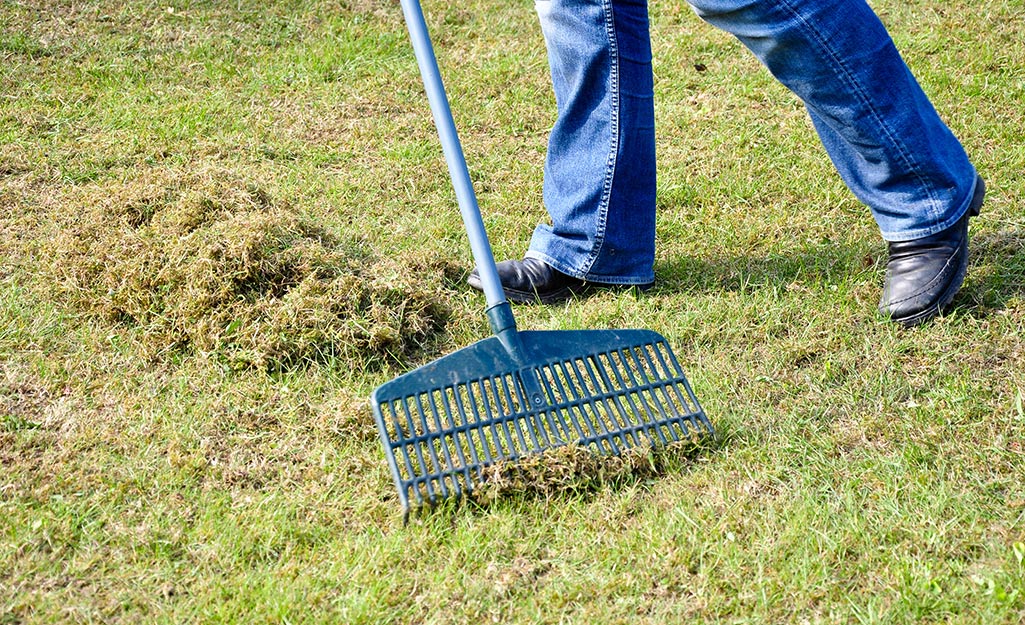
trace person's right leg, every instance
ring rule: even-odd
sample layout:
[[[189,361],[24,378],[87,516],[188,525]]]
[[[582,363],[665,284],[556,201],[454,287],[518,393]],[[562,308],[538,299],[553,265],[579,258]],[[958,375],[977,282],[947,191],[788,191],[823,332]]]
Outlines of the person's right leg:
[[[499,262],[499,274],[509,300],[554,302],[596,286],[649,286],[653,280],[656,192],[653,85],[646,0],[536,0],[535,5],[545,39],[558,114],[550,134],[545,165],[543,198],[552,223],[537,226],[524,260]],[[471,273],[470,284],[479,288],[479,277]]]

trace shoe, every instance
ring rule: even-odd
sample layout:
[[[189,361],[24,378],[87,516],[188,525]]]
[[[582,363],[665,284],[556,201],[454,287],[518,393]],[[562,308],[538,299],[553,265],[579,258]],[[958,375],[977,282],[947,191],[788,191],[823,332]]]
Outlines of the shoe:
[[[524,304],[535,303],[550,304],[560,302],[596,289],[621,288],[630,288],[635,287],[641,290],[648,290],[654,283],[636,285],[620,284],[609,284],[589,282],[561,273],[542,261],[532,258],[526,258],[522,260],[507,260],[497,264],[498,273],[506,298],[512,302]],[[474,268],[467,280],[468,285],[478,290],[484,290],[478,271]]]
[[[912,327],[930,320],[943,312],[961,288],[968,266],[968,224],[970,217],[978,215],[985,195],[985,182],[979,177],[971,204],[964,216],[950,228],[930,236],[909,241],[889,243],[889,256],[883,293],[879,307],[880,312],[904,327]]]

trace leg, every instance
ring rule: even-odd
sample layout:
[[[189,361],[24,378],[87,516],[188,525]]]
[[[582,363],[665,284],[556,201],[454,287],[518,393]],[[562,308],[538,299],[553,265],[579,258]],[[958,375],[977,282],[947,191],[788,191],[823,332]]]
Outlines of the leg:
[[[545,37],[558,114],[550,135],[544,173],[544,201],[552,223],[537,226],[524,260],[503,261],[497,265],[505,293],[510,301],[553,303],[599,287],[632,286],[647,288],[653,281],[656,187],[653,88],[647,0],[536,0],[535,5]],[[467,281],[475,288],[483,288],[475,271]]]
[[[870,208],[884,238],[890,242],[891,256],[881,309],[902,323],[917,323],[932,317],[953,298],[962,281],[967,261],[967,216],[978,213],[984,188],[962,146],[939,117],[897,51],[886,29],[864,0],[689,0],[699,16],[714,25],[732,33],[766,65],[773,75],[803,100],[826,150],[848,187]]]
[[[527,256],[541,260],[564,274],[596,283],[641,284],[653,281],[655,202],[655,153],[652,67],[646,0],[538,0],[535,4],[545,38],[559,116],[550,134],[545,170],[543,196],[553,224],[537,226]]]
[[[887,241],[907,241],[937,233],[955,224],[966,211],[974,190],[976,173],[963,148],[937,114],[898,53],[882,23],[863,0],[781,0],[756,2],[739,0],[689,0],[697,13],[708,22],[732,33],[760,59],[776,77],[804,101],[825,148],[848,186],[872,211],[883,236]]]

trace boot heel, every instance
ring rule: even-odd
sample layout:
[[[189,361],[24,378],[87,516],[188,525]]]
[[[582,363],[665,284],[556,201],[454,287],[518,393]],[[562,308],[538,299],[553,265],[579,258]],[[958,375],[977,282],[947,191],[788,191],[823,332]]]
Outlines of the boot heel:
[[[984,180],[981,176],[977,176],[977,180],[975,189],[971,203],[968,210],[968,215],[973,216],[979,216],[984,199],[986,190],[986,185]]]

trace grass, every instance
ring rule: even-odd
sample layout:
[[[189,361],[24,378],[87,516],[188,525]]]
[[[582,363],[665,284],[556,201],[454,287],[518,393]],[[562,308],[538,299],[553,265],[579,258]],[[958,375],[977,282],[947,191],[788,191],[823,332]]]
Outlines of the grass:
[[[517,307],[518,325],[532,329],[648,327],[667,336],[722,439],[708,450],[655,464],[536,463],[506,474],[488,501],[445,507],[403,525],[366,400],[373,387],[488,335],[481,298],[462,286],[471,261],[397,6],[392,0],[114,2],[4,2],[0,47],[0,623],[98,622],[589,623],[1020,623],[1025,617],[1025,266],[1021,131],[1025,64],[1020,2],[874,2],[921,82],[989,182],[987,204],[972,225],[972,266],[951,315],[906,332],[875,316],[885,250],[868,215],[837,180],[800,106],[729,37],[702,24],[682,2],[652,5],[660,168],[657,287],[644,295],[606,294],[556,307]],[[518,256],[543,213],[540,169],[553,110],[542,40],[529,3],[425,4],[462,138],[497,256]]]

